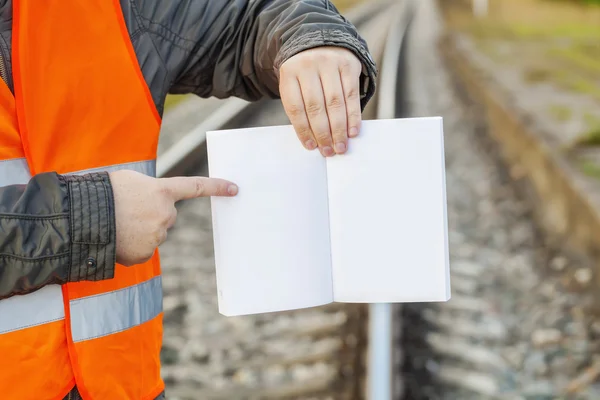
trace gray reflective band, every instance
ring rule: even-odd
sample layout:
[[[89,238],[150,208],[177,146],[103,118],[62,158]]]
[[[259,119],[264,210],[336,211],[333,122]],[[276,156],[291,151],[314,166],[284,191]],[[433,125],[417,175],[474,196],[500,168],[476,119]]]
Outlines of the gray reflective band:
[[[29,167],[25,158],[18,158],[7,160],[0,160],[0,187],[17,184],[27,184],[31,178]],[[94,168],[68,173],[64,175],[82,175],[88,173],[103,172],[101,171],[112,172],[119,170],[132,170],[152,177],[156,177],[156,160],[141,161]]]
[[[32,293],[22,296],[14,296],[0,301],[0,334],[6,333],[64,319],[64,307],[61,287],[58,285],[48,285]]]
[[[162,312],[162,278],[158,276],[148,281],[120,290],[99,295],[82,298],[70,301],[71,331],[74,343],[96,338],[123,331],[142,324],[154,318]]]
[[[0,160],[0,187],[19,184],[27,184],[31,177],[27,162],[25,158],[15,158],[17,159]]]
[[[149,176],[156,177],[156,160],[146,160],[142,161],[127,163],[119,164],[103,167],[94,168],[73,172],[66,174],[67,175],[81,175],[89,173],[106,172],[114,172],[120,170],[132,170]]]

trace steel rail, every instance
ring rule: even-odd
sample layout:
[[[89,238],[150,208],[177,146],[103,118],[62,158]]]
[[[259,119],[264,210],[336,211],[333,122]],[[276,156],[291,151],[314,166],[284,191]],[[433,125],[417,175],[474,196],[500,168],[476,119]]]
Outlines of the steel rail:
[[[401,398],[403,390],[401,380],[397,379],[400,375],[400,361],[396,355],[397,347],[400,321],[397,320],[399,306],[385,303],[378,303],[369,305],[369,321],[367,375],[367,392],[366,399],[371,400],[388,400]],[[388,32],[382,58],[378,85],[377,112],[377,119],[391,119],[399,117],[398,113],[400,68],[401,58],[404,39],[408,29],[414,8],[413,0],[404,0],[394,9],[395,15]]]

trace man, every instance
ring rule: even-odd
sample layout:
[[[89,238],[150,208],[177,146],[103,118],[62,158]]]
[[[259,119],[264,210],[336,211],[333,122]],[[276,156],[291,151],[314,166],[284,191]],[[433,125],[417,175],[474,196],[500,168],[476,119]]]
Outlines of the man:
[[[0,0],[0,213],[0,394],[4,399],[148,399],[165,398],[159,359],[162,331],[162,299],[159,260],[156,248],[165,240],[167,230],[176,220],[175,202],[201,196],[233,196],[239,189],[229,181],[197,177],[154,179],[156,152],[163,104],[167,93],[192,93],[204,97],[238,97],[254,101],[262,97],[280,97],[302,145],[328,156],[345,152],[349,138],[358,134],[361,111],[375,91],[375,67],[365,43],[328,0]]]

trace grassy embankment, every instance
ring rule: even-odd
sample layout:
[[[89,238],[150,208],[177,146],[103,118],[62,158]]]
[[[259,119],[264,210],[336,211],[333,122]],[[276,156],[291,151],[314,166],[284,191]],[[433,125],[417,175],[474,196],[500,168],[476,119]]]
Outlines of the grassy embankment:
[[[571,122],[576,118],[580,119],[583,128],[572,146],[579,147],[600,146],[600,0],[489,0],[489,11],[487,16],[479,19],[472,16],[470,0],[443,0],[454,6],[446,8],[448,22],[451,28],[468,34],[473,38],[479,50],[486,54],[500,66],[518,67],[525,83],[529,85],[546,84],[554,85],[559,91],[570,93],[597,103],[598,107],[583,109],[576,103],[557,102],[556,98],[543,99],[548,116],[558,124]],[[587,161],[580,167],[589,175],[600,176],[600,166],[593,166]]]

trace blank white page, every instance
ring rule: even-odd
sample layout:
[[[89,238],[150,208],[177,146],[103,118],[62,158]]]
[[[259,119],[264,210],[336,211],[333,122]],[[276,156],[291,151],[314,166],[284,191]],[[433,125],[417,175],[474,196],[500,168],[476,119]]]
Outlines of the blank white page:
[[[269,312],[310,307],[333,302],[332,291],[327,194],[326,162],[317,151],[310,152],[303,148],[291,126],[269,127],[207,132],[207,144],[210,176],[230,180],[240,187],[236,197],[211,197],[219,311],[228,316]]]
[[[442,119],[438,117],[363,121],[360,134],[357,138],[350,140],[349,150],[345,155],[328,158],[329,205],[334,289],[334,300],[340,302],[364,302],[377,303],[447,301],[450,297],[449,260],[448,252],[444,152]]]

